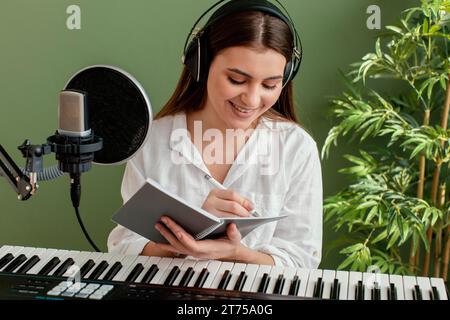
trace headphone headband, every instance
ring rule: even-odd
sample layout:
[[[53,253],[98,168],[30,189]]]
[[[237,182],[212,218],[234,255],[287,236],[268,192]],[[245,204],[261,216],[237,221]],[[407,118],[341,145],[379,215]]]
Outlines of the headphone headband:
[[[283,80],[283,86],[293,79],[298,71],[302,58],[303,53],[300,38],[291,19],[289,14],[283,5],[277,0],[274,1],[284,10],[285,14],[275,5],[266,0],[231,0],[218,8],[211,16],[202,28],[198,30],[197,26],[204,16],[205,16],[212,10],[228,0],[220,0],[207,9],[196,21],[190,31],[186,39],[183,51],[182,61],[187,67],[196,81],[205,81],[207,77],[207,68],[209,64],[207,60],[207,46],[202,36],[207,28],[215,23],[224,17],[236,12],[249,11],[259,11],[275,17],[283,21],[289,28],[291,32],[293,40],[292,46],[293,50],[290,60],[286,63],[285,74]]]

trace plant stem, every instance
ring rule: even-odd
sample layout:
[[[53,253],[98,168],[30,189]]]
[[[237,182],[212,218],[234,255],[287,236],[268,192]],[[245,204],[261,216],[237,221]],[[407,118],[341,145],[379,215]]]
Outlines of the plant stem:
[[[426,164],[425,157],[422,153],[419,158],[419,179],[416,196],[420,199],[423,199],[423,195],[425,179],[425,168]],[[412,274],[418,266],[418,258],[420,251],[420,241],[417,245],[416,251],[414,251],[414,239],[412,239],[411,242],[409,260],[409,270]],[[430,109],[426,109],[424,113],[423,125],[426,126],[429,124],[430,116]]]
[[[430,225],[427,231],[427,241],[429,249],[425,254],[423,265],[423,275],[427,277],[430,265],[431,247],[431,243],[433,236],[433,226]],[[441,128],[447,130],[448,120],[448,114],[450,107],[450,79],[447,82],[447,90],[445,99],[444,108],[442,111],[441,120]],[[433,181],[431,187],[431,201],[433,205],[436,205],[436,201],[437,191],[439,183],[439,175],[441,171],[441,162],[437,162],[435,167],[433,177]],[[445,141],[441,141],[441,146],[444,147]]]
[[[434,269],[433,276],[435,277],[439,277],[440,267],[440,262],[442,246],[442,221],[439,221],[438,224],[436,232],[435,248],[434,257]],[[445,198],[446,184],[442,183],[439,188],[439,195],[438,208],[441,209],[444,207],[445,202]]]
[[[441,128],[447,129],[448,123],[448,115],[450,107],[450,80],[447,82],[446,97],[441,117]],[[433,176],[432,186],[431,193],[431,201],[433,205],[436,205],[436,201],[437,191],[439,183],[439,179],[441,164],[439,161],[436,165]],[[431,252],[431,246],[433,230],[432,226],[430,225],[427,231],[427,242],[430,249],[426,253],[424,258],[423,275],[427,276],[429,272],[429,268]],[[445,142],[441,140],[441,146],[443,147]]]

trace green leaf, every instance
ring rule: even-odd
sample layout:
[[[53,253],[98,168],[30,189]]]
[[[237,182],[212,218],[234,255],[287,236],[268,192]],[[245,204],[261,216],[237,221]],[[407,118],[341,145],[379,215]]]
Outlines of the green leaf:
[[[356,255],[351,255],[347,257],[338,267],[339,271],[340,270],[344,269],[353,262],[355,261]]]
[[[396,33],[403,35],[403,33],[402,29],[395,26],[386,26],[386,29],[393,31]]]
[[[358,243],[351,246],[347,247],[339,252],[342,254],[349,254],[360,250],[365,247],[364,246],[362,243]]]
[[[379,58],[382,58],[382,55],[380,42],[380,38],[377,38],[376,43],[376,53]]]
[[[385,228],[382,232],[377,235],[378,236],[374,238],[371,242],[373,244],[377,243],[378,242],[387,238],[387,231]]]
[[[428,33],[428,29],[429,25],[428,23],[428,19],[424,19],[422,27],[423,31],[423,33]]]

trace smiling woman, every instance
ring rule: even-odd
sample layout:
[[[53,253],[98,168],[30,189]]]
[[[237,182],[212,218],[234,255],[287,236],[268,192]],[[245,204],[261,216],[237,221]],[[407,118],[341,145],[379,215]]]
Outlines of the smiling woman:
[[[169,244],[154,243],[118,225],[111,233],[108,240],[109,251],[133,254],[172,256],[181,254],[192,258],[237,261],[248,263],[284,265],[311,268],[317,268],[321,259],[322,235],[322,189],[321,168],[316,143],[297,123],[292,95],[292,79],[296,75],[301,59],[300,40],[291,20],[276,6],[265,0],[233,0],[219,2],[207,11],[224,2],[211,16],[205,25],[185,47],[184,60],[185,66],[173,95],[157,115],[152,125],[149,141],[139,154],[127,164],[122,186],[122,195],[125,203],[150,177],[173,193],[217,216],[249,216],[253,208],[262,216],[288,215],[284,221],[261,226],[242,239],[235,225],[229,225],[226,238],[197,241],[170,217],[170,211],[154,227],[168,240]],[[215,189],[203,178],[209,175],[225,187]]]

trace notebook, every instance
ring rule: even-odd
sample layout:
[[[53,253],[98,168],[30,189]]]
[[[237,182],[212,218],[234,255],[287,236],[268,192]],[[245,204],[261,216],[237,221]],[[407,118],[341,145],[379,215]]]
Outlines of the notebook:
[[[151,179],[147,179],[142,187],[111,217],[113,221],[152,241],[162,243],[167,243],[167,240],[153,227],[163,215],[170,217],[197,240],[217,238],[226,235],[226,228],[228,224],[235,223],[243,238],[254,229],[266,223],[273,222],[284,218],[287,216],[263,217],[217,217],[198,207],[192,205],[180,197],[166,190],[158,183]]]

